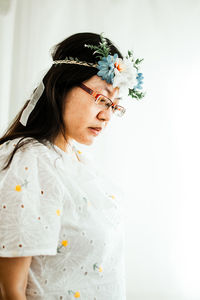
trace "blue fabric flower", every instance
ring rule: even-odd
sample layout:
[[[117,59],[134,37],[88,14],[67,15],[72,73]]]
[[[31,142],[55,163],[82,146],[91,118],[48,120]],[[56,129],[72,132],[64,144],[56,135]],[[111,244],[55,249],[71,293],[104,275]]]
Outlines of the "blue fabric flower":
[[[115,66],[114,65],[118,57],[118,54],[114,54],[114,56],[108,55],[107,57],[103,57],[99,62],[98,60],[98,65],[97,67],[99,70],[97,74],[99,76],[104,80],[108,81],[106,82],[113,84],[114,74],[115,76],[114,71]]]
[[[135,89],[141,90],[142,88],[143,80],[144,78],[142,73],[138,73],[138,74],[136,78],[138,82],[136,86],[134,86],[134,90]]]

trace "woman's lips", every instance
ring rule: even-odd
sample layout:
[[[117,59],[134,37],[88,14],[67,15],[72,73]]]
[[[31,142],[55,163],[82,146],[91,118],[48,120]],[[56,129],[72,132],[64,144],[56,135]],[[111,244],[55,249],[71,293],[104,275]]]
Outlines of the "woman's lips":
[[[97,128],[89,127],[90,131],[95,135],[98,135],[100,132],[102,128]]]

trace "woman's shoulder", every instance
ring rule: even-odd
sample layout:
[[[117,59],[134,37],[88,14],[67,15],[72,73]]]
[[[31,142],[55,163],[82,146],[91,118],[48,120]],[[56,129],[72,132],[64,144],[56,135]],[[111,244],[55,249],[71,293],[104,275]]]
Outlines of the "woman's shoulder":
[[[13,157],[12,161],[15,162],[33,161],[37,160],[38,161],[42,160],[44,162],[49,163],[51,164],[58,156],[58,154],[54,151],[53,150],[50,142],[46,141],[47,142],[42,143],[35,139],[31,137],[27,137],[23,139],[19,138],[14,138],[16,139],[9,140],[0,145],[0,165],[8,159],[9,159],[10,155],[14,154]],[[16,152],[13,152],[19,144],[23,145],[18,148]]]

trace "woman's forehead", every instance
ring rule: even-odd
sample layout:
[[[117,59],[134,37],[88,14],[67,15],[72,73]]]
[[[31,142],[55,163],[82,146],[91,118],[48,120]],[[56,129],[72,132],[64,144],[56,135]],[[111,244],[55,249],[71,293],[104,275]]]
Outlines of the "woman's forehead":
[[[114,88],[112,84],[107,83],[106,80],[102,80],[99,76],[95,75],[87,81],[86,82],[87,85],[87,82],[90,83],[91,87],[98,92],[99,92],[110,98],[118,98],[119,89],[118,88]]]
[[[113,96],[117,97],[119,92],[118,88],[114,88],[111,84],[107,84],[106,82],[100,82],[100,83],[96,85],[96,89],[99,89],[100,90],[109,96]]]

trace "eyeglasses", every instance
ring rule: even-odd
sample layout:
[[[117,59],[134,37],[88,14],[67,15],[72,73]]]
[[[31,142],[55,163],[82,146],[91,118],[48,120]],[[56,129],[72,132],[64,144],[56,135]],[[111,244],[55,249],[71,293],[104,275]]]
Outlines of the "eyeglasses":
[[[93,96],[95,99],[95,103],[101,106],[107,108],[105,109],[109,109],[110,106],[112,108],[112,112],[116,115],[120,117],[123,116],[126,110],[125,108],[119,105],[114,105],[114,102],[113,104],[112,100],[105,96],[94,91],[82,83],[78,85],[80,87],[89,94]]]

